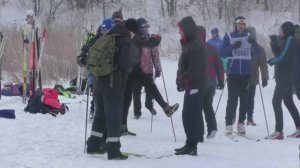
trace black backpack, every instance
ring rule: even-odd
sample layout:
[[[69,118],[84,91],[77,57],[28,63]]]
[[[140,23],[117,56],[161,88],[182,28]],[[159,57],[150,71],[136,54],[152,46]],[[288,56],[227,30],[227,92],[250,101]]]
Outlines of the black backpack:
[[[58,115],[59,113],[64,114],[65,114],[66,110],[68,110],[68,107],[64,104],[63,103],[61,109],[54,109],[46,105],[42,102],[43,92],[43,91],[39,89],[35,91],[35,92],[30,98],[28,102],[27,107],[24,108],[24,111],[27,112],[36,114],[37,113],[47,114],[48,113],[54,116]]]

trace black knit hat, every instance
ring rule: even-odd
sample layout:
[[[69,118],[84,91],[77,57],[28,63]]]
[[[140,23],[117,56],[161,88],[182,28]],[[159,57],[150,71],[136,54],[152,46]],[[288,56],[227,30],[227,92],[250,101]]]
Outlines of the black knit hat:
[[[137,20],[132,18],[130,18],[126,20],[125,23],[126,28],[130,31],[136,34],[138,34],[139,31],[138,26]]]
[[[113,20],[117,18],[119,18],[123,20],[122,9],[121,7],[119,10],[113,13],[112,18]]]
[[[295,29],[294,24],[291,22],[286,22],[282,24],[281,27],[281,28],[283,32],[285,37],[292,36],[294,35]]]

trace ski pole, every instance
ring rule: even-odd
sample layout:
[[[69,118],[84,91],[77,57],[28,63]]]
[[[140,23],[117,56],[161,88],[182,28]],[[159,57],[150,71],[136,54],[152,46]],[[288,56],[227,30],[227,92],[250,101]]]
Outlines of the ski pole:
[[[224,87],[221,93],[217,106],[215,112],[215,116],[218,110],[218,108],[220,104],[220,102],[222,98],[225,87],[227,83],[228,78],[228,74],[230,71],[233,65],[234,59],[233,57],[232,60],[230,64],[229,68],[227,68],[227,72],[226,77],[224,84]],[[234,51],[234,56],[237,50],[236,48]]]
[[[266,114],[265,108],[264,101],[262,93],[261,85],[259,82],[259,87],[261,99],[264,113],[264,115],[266,126],[267,132],[269,137],[269,131],[267,119]]]
[[[90,90],[91,89],[87,88],[87,98],[86,111],[85,126],[85,130],[84,145],[84,153],[86,153],[86,144],[87,130],[88,116],[89,101],[89,98]]]
[[[220,104],[221,98],[222,100],[223,93],[227,83],[227,77],[224,83],[224,88],[223,88],[220,96],[218,102],[215,112],[215,116],[217,112]]]
[[[162,75],[163,83],[166,96],[167,103],[169,104],[169,102],[166,88],[164,76],[163,70],[161,71]],[[170,116],[171,124],[173,132],[175,142],[177,142],[176,137],[174,126],[172,118],[172,116]]]

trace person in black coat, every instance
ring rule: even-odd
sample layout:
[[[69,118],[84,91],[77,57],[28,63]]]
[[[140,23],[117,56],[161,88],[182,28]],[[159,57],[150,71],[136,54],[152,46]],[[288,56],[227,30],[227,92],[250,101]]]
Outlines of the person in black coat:
[[[116,39],[116,45],[118,49],[114,56],[114,70],[113,75],[103,76],[104,77],[97,77],[94,87],[95,98],[96,110],[96,114],[94,120],[93,126],[97,126],[97,129],[92,129],[91,137],[88,139],[87,146],[87,153],[104,153],[106,149],[108,155],[108,159],[112,159],[121,160],[127,159],[127,156],[123,155],[120,151],[121,144],[120,142],[121,124],[122,114],[123,94],[125,87],[128,75],[131,69],[131,57],[130,53],[131,43],[130,34],[127,28],[122,24],[116,24],[107,34],[117,34]],[[104,134],[107,130],[107,134],[105,150],[103,152],[103,144],[101,147],[101,143],[103,143]],[[113,80],[109,79],[113,76]],[[113,82],[111,88],[111,81]],[[97,148],[100,150],[95,150]],[[102,147],[102,150],[99,148]]]
[[[189,16],[182,19],[178,24],[179,31],[181,38],[182,51],[179,59],[178,66],[176,82],[178,92],[185,91],[183,109],[182,114],[182,118],[184,129],[186,136],[186,141],[185,145],[181,148],[175,149],[177,155],[197,155],[197,146],[200,135],[200,129],[203,124],[202,112],[203,100],[205,92],[208,86],[207,57],[206,49],[205,45],[198,36],[195,22],[191,16]]]
[[[296,129],[296,133],[298,132],[300,138],[300,118],[299,113],[295,104],[293,100],[293,67],[292,65],[294,60],[294,56],[296,52],[296,48],[294,36],[294,24],[290,22],[286,22],[281,25],[280,34],[279,36],[274,35],[270,35],[271,41],[270,45],[275,57],[268,60],[269,65],[275,65],[275,78],[276,84],[272,101],[274,110],[276,123],[275,128],[275,132],[265,138],[268,139],[284,139],[283,132],[283,112],[281,104],[283,101],[293,119]]]
[[[129,108],[132,100],[133,87],[132,89],[133,83],[131,82],[140,82],[150,93],[153,97],[156,102],[162,107],[165,114],[169,117],[178,109],[179,105],[178,103],[171,106],[165,101],[159,91],[152,78],[147,77],[147,75],[143,73],[140,66],[141,62],[141,58],[142,48],[152,48],[157,46],[160,44],[161,38],[160,36],[149,37],[148,39],[143,38],[138,31],[138,24],[135,19],[129,18],[131,19],[126,20],[125,25],[130,31],[132,36],[132,40],[131,53],[130,52],[132,63],[132,70],[129,75],[124,94],[123,112],[122,121],[122,135],[136,135],[128,130],[127,121]]]

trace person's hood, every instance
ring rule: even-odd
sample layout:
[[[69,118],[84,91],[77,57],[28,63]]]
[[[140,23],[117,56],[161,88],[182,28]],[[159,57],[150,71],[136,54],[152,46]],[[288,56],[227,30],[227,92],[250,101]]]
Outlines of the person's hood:
[[[293,36],[295,31],[295,27],[293,23],[291,22],[286,22],[282,24],[281,27],[281,28],[284,33],[285,37],[292,36]]]
[[[129,36],[130,38],[130,33],[128,29],[122,24],[116,24],[109,32],[108,34],[116,34],[124,36]]]
[[[202,26],[197,26],[197,32],[199,35],[200,40],[205,43],[206,43],[206,29]]]
[[[250,36],[254,37],[255,40],[257,40],[257,36],[256,29],[253,27],[248,27],[245,29],[249,32]]]
[[[182,39],[182,40],[187,42],[192,40],[196,37],[197,33],[196,23],[195,22],[191,16],[186,16],[188,17],[184,17],[178,24],[179,30],[180,28],[183,32],[184,34],[184,39]]]

